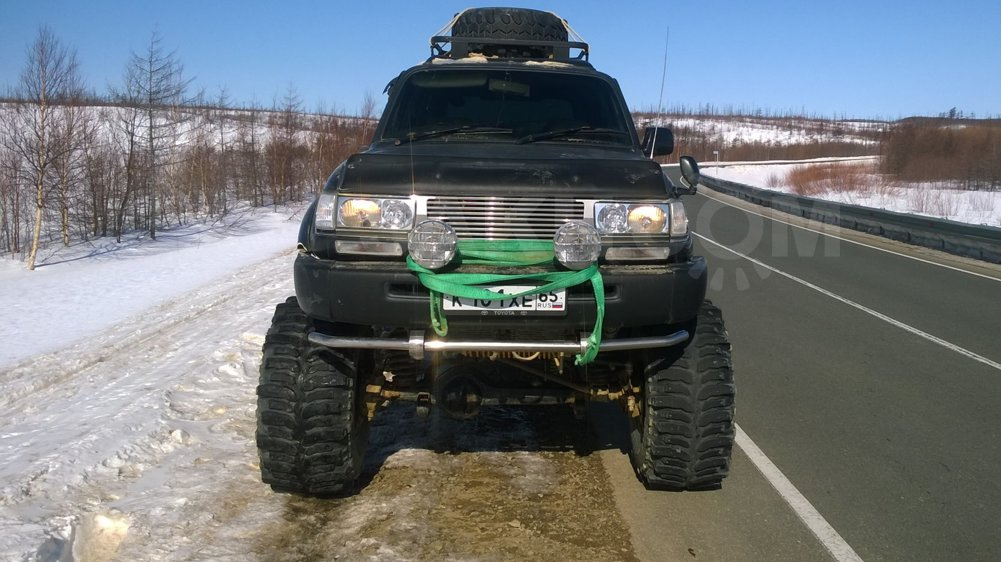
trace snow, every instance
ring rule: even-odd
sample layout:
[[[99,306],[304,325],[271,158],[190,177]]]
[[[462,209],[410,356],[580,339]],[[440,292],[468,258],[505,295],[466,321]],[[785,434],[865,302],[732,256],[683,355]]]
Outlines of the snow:
[[[553,514],[581,502],[579,475],[591,470],[588,458],[546,450],[551,445],[509,446],[538,440],[533,423],[518,412],[497,411],[467,425],[457,425],[441,436],[417,418],[413,408],[390,408],[374,420],[366,471],[373,480],[361,494],[336,502],[275,495],[261,483],[255,445],[255,392],[263,340],[275,305],[293,293],[291,265],[301,209],[243,210],[221,221],[165,231],[155,241],[143,238],[82,244],[44,255],[39,269],[28,273],[20,262],[0,262],[0,306],[6,312],[0,327],[0,554],[0,562],[76,560],[212,560],[229,561],[318,558],[337,552],[344,559],[396,560],[445,558],[442,551],[455,545],[447,533],[460,517],[488,530],[483,541],[525,534],[524,544],[540,549],[540,522],[553,523]],[[731,165],[718,172],[747,183],[803,164]],[[563,497],[567,502],[530,520],[531,506],[546,506]],[[592,531],[591,512],[584,512],[582,528]],[[608,500],[597,495],[594,504],[604,510]],[[568,546],[551,540],[554,549]]]
[[[567,493],[566,471],[592,471],[594,462],[571,452],[543,451],[534,429],[538,422],[517,411],[486,412],[474,422],[434,425],[418,418],[414,408],[398,404],[379,414],[370,431],[366,473],[373,479],[359,494],[335,502],[275,494],[261,482],[255,442],[257,382],[262,346],[276,304],[293,294],[292,265],[298,222],[292,211],[251,213],[238,222],[163,232],[157,239],[74,247],[46,257],[45,266],[34,272],[6,264],[0,294],[6,306],[23,291],[34,290],[32,315],[64,316],[42,330],[21,319],[18,328],[4,327],[3,351],[21,362],[0,369],[0,562],[33,562],[131,560],[156,561],[207,560],[221,561],[326,559],[390,561],[444,559],[446,550],[457,549],[456,559],[481,559],[467,554],[484,548],[461,530],[452,535],[456,514],[478,510],[461,519],[488,531],[483,538],[532,552],[569,548],[558,541],[539,543],[548,528],[556,538],[566,533],[549,511],[527,516],[522,506],[553,506],[554,514],[567,512],[582,499]],[[604,487],[583,492],[598,499],[584,521],[609,504]],[[583,555],[570,544],[577,559],[607,559]],[[492,539],[500,527],[510,539]],[[17,350],[17,345],[31,345],[36,351]]]
[[[939,218],[976,225],[1001,226],[1001,192],[975,191],[962,190],[953,185],[933,183],[907,183],[887,181],[874,171],[879,157],[820,159],[795,162],[720,163],[719,168],[712,161],[702,165],[702,171],[705,175],[756,187],[786,193],[796,193],[788,178],[788,174],[798,168],[841,162],[847,165],[862,166],[861,171],[868,181],[861,189],[828,189],[810,196],[823,200],[891,211]]]
[[[74,322],[93,322],[86,339],[50,353],[36,354],[0,372],[0,527],[0,562],[32,562],[129,560],[160,561],[204,560],[223,561],[327,559],[388,561],[399,560],[484,559],[479,553],[497,547],[514,559],[548,558],[568,548],[572,559],[610,559],[575,543],[583,533],[619,520],[607,511],[611,494],[603,479],[580,480],[600,468],[597,460],[556,448],[561,441],[538,436],[537,426],[566,438],[566,427],[517,411],[489,410],[470,423],[420,420],[413,407],[398,403],[379,414],[371,427],[365,473],[373,479],[357,495],[333,501],[276,494],[261,482],[255,443],[256,388],[263,341],[276,304],[293,293],[291,265],[296,230],[285,213],[255,217],[228,239],[209,229],[193,232],[186,245],[133,240],[120,251],[67,260],[67,255],[53,255],[40,272],[64,280],[60,298],[94,306],[87,314],[64,309]],[[119,307],[129,288],[145,284],[156,288],[128,304],[140,311],[116,323],[104,313]],[[177,287],[194,263],[202,264],[201,285],[182,293]],[[78,272],[92,272],[89,281],[115,278],[98,292],[79,280]],[[38,273],[5,268],[5,281],[19,282]],[[158,271],[153,261],[174,262]]]
[[[136,239],[115,243],[113,239],[100,239],[41,256],[35,272],[25,272],[22,263],[7,260],[0,268],[0,308],[6,319],[0,325],[0,368],[10,366],[27,357],[65,347],[152,306],[165,302],[197,287],[210,283],[267,255],[294,248],[299,221],[287,209],[277,213],[267,209],[242,209],[213,224],[202,224],[160,232],[156,241]]]
[[[880,121],[846,120],[818,120],[796,117],[713,116],[665,116],[659,119],[644,119],[643,125],[658,123],[672,128],[677,132],[687,130],[712,140],[715,145],[726,146],[748,143],[763,143],[777,146],[831,142],[843,142],[861,144],[875,144],[875,135],[889,127],[888,123]]]
[[[7,262],[0,270],[0,304],[7,313],[0,329],[0,389],[0,550],[0,560],[108,560],[117,552],[124,559],[157,559],[162,553],[197,552],[197,541],[172,536],[179,528],[190,529],[189,537],[197,537],[199,528],[218,526],[206,502],[219,501],[221,493],[240,498],[204,472],[232,475],[245,485],[259,482],[253,451],[254,390],[263,334],[276,303],[292,293],[290,268],[298,226],[298,208],[236,212],[223,221],[162,232],[156,241],[141,239],[80,245],[48,256],[34,273]],[[118,550],[126,536],[141,537],[142,550],[127,556]],[[266,504],[256,511],[263,517],[276,516]]]
[[[241,133],[248,139],[254,133],[255,142],[262,146],[270,142],[272,131],[267,122],[279,109],[198,109],[184,108],[176,116],[178,121],[171,132],[175,135],[176,146],[181,147],[189,145],[200,138],[211,144],[221,142],[230,146],[241,141]],[[113,145],[117,127],[130,120],[130,112],[142,110],[111,105],[103,106],[90,105],[76,108],[84,122],[94,125],[101,143]],[[310,131],[319,123],[330,123],[330,119],[335,120],[338,127],[358,127],[368,123],[374,128],[375,122],[370,119],[361,117],[299,112],[302,122],[301,134],[304,141],[312,138],[315,133]],[[0,102],[0,117],[12,111],[13,103]],[[139,135],[143,134],[144,117],[138,117]],[[161,126],[169,125],[164,116],[159,116],[156,123]]]

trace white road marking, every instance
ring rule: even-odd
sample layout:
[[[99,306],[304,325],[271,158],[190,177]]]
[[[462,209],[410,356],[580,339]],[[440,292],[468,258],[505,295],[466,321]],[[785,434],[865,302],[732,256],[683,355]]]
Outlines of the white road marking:
[[[909,325],[816,285],[793,275],[780,270],[761,261],[736,251],[704,236],[693,232],[694,236],[734,254],[755,264],[814,290],[913,334],[944,347],[1001,372],[1001,364],[992,360]]]
[[[738,425],[736,429],[736,443],[770,484],[817,538],[834,559],[840,562],[861,562],[862,558],[853,549],[754,442]],[[692,232],[695,236],[762,267],[893,325],[1000,371],[1001,364],[934,336],[790,274],[727,247],[702,235]],[[856,241],[795,224],[739,207],[703,193],[703,195],[718,202],[764,218],[825,236],[925,263],[1000,282],[998,278],[931,261]]]
[[[998,282],[1001,282],[1001,278],[979,273],[910,255],[865,243],[789,222],[734,205],[721,199],[708,195],[703,192],[698,193],[707,198],[747,213],[790,226],[857,245],[928,264],[964,273]]]
[[[740,427],[736,425],[736,443],[771,485],[817,538],[837,562],[862,562],[862,558],[857,553],[798,490],[781,471],[761,450]]]

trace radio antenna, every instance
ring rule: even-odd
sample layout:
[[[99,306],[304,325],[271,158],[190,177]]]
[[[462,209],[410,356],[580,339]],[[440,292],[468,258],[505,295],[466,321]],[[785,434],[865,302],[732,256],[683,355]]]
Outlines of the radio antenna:
[[[658,104],[658,109],[655,127],[660,127],[664,112],[663,103],[664,89],[665,85],[668,56],[668,52],[670,33],[670,27],[668,24],[666,31],[665,47],[664,52],[662,74]],[[654,147],[656,143],[657,128],[655,128],[653,140],[650,149],[651,151],[650,156],[651,160],[653,157]]]

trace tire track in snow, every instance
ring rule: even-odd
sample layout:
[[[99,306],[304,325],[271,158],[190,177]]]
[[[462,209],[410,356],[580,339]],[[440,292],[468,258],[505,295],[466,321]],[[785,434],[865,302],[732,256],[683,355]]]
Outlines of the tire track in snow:
[[[287,255],[281,255],[236,272],[225,282],[190,293],[97,336],[93,343],[24,363],[16,369],[24,379],[39,375],[46,382],[28,388],[0,418],[6,429],[0,440],[0,487],[0,560],[51,560],[88,541],[124,560],[292,560],[341,553],[341,558],[366,557],[375,560],[506,559],[633,560],[629,535],[614,507],[608,482],[597,456],[578,456],[573,452],[572,423],[551,411],[494,411],[469,422],[418,419],[412,406],[399,404],[381,413],[374,423],[362,488],[352,497],[322,500],[274,494],[260,482],[254,441],[255,397],[261,343],[275,305],[293,291]],[[80,362],[46,378],[45,369],[78,352]],[[116,533],[104,534],[101,525],[116,524]],[[102,542],[97,537],[109,536],[120,543]]]
[[[30,359],[10,368],[0,370],[0,384],[5,389],[0,399],[0,411],[13,412],[25,406],[21,402],[34,393],[65,383],[114,357],[153,342],[167,331],[192,322],[217,307],[229,304],[245,296],[235,288],[248,280],[239,277],[268,264],[277,276],[272,278],[284,280],[289,277],[287,269],[279,273],[277,265],[289,258],[290,252],[281,252],[263,261],[243,269],[224,282],[200,288],[180,297],[172,299],[153,309],[116,325],[92,340],[79,343],[62,350]]]
[[[23,392],[0,417],[4,431],[0,440],[0,552],[17,553],[43,542],[48,532],[56,541],[68,539],[67,517],[77,522],[82,514],[112,509],[141,513],[159,507],[153,495],[162,490],[177,462],[195,462],[192,451],[224,444],[228,454],[248,445],[247,431],[219,439],[220,434],[232,433],[229,420],[240,418],[252,428],[256,373],[246,378],[243,366],[215,369],[226,357],[217,353],[248,329],[258,331],[250,347],[259,356],[260,341],[275,303],[292,291],[289,273],[290,254],[285,252],[233,273],[229,278],[158,306],[142,317],[126,321],[96,337],[89,350],[82,345],[18,365],[13,374],[29,379],[37,375],[44,383],[20,386]],[[81,355],[71,368],[46,377],[49,366],[77,353]],[[4,528],[18,528],[18,533],[6,533]],[[193,390],[205,389],[202,398]]]

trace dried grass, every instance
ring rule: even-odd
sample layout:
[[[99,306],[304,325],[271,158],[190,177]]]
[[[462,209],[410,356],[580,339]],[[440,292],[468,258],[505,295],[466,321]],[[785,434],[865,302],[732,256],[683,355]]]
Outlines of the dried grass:
[[[956,217],[960,209],[960,193],[939,190],[922,186],[910,189],[907,198],[909,210],[916,213],[920,213],[943,218]]]
[[[980,192],[968,194],[968,202],[972,211],[982,217],[989,215],[994,211],[994,196],[990,193]]]
[[[961,119],[909,118],[896,123],[881,142],[882,164],[883,170],[903,181],[914,182],[942,181],[963,184],[966,189],[993,189],[1001,180],[1001,119]]]
[[[932,192],[928,189],[920,187],[914,187],[908,190],[907,197],[908,208],[910,212],[919,213],[928,213],[931,206],[932,196]]]
[[[883,192],[891,188],[890,184],[882,176],[877,173],[875,165],[870,163],[835,162],[831,163],[805,165],[794,168],[786,175],[786,183],[790,185],[795,193],[802,196],[812,196],[827,192],[846,194],[866,194]]]
[[[960,207],[960,202],[957,194],[948,192],[936,191],[933,195],[932,199],[931,214],[943,218],[949,218],[957,215]]]

